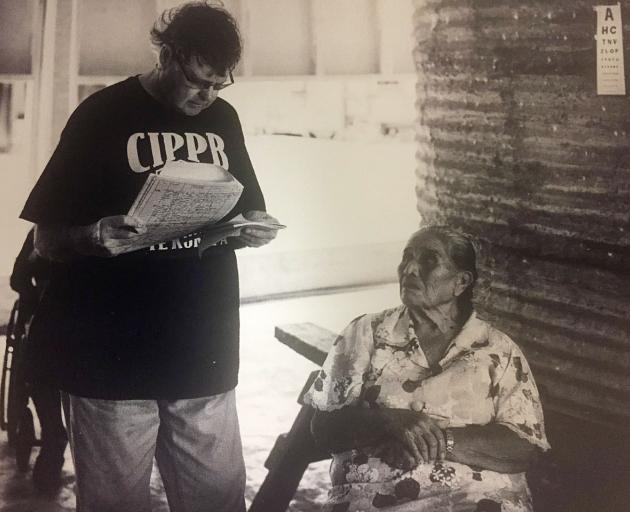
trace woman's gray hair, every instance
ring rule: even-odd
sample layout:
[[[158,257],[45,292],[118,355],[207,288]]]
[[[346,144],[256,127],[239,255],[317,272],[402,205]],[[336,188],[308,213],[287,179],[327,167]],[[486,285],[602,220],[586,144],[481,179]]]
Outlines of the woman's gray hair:
[[[470,235],[466,234],[444,225],[428,225],[418,230],[417,233],[428,233],[432,234],[441,241],[444,245],[450,258],[458,270],[470,272],[472,276],[472,282],[468,287],[458,298],[458,305],[462,314],[466,318],[472,313],[473,307],[473,291],[478,278],[477,263],[477,252],[478,242]]]

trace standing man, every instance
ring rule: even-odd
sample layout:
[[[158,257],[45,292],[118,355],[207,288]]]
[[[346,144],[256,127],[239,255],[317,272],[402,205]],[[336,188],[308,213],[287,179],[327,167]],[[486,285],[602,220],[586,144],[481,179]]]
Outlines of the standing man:
[[[232,71],[240,58],[241,44],[235,20],[224,10],[203,2],[193,2],[163,13],[150,34],[160,54],[156,69],[103,89],[85,100],[70,117],[55,151],[24,207],[21,217],[35,223],[35,247],[41,256],[54,262],[50,282],[31,330],[43,332],[38,375],[62,390],[77,481],[77,505],[79,512],[140,512],[149,510],[149,482],[155,454],[172,511],[243,511],[245,474],[234,396],[238,370],[239,312],[238,276],[234,248],[265,245],[276,232],[247,228],[240,235],[210,248],[198,257],[199,233],[145,248],[133,241],[146,230],[137,220],[125,215],[147,177],[172,159],[219,164],[243,184],[244,190],[232,214],[243,213],[247,218],[276,221],[265,213],[264,200],[245,147],[243,133],[235,110],[217,95],[233,82]]]

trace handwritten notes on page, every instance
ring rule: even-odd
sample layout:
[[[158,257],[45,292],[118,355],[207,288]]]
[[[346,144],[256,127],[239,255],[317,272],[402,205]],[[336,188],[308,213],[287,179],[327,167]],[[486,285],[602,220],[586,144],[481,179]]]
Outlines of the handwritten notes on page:
[[[188,234],[204,226],[215,223],[224,217],[236,204],[244,187],[228,172],[217,165],[182,161],[167,162],[160,174],[149,175],[143,187],[139,193],[128,214],[142,221],[147,227],[147,232],[140,238],[135,238],[135,242],[146,246]]]

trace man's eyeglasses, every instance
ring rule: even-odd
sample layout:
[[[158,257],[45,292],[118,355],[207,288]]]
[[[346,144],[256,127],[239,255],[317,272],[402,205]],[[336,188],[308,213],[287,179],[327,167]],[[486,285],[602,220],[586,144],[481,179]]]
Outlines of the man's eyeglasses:
[[[200,80],[190,76],[186,70],[179,57],[175,58],[188,84],[186,84],[189,89],[200,90],[198,91],[205,90],[207,91],[211,89],[215,91],[219,91],[229,86],[234,84],[233,72],[229,71],[226,81],[222,83],[214,83],[204,80]]]

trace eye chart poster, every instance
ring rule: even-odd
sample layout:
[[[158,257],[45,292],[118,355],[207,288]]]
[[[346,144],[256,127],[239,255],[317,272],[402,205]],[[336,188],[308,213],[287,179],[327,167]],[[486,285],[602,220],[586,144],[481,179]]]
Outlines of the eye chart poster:
[[[626,95],[625,81],[622,24],[620,4],[615,5],[594,6],[597,16],[597,25],[595,38],[597,42],[596,46],[597,58],[596,64],[597,82],[597,95]]]

